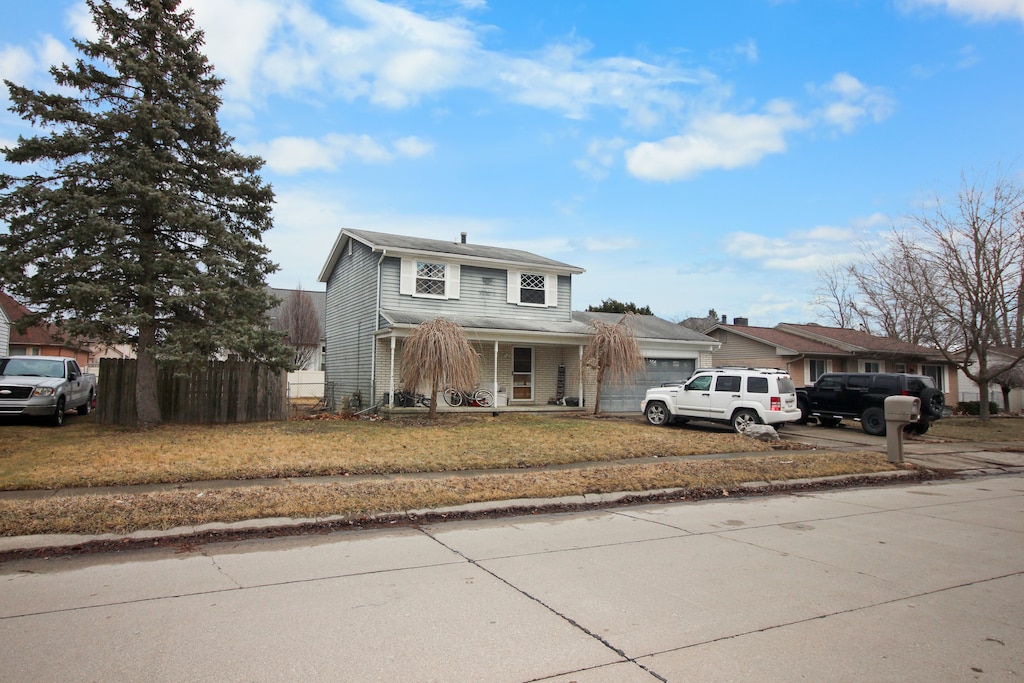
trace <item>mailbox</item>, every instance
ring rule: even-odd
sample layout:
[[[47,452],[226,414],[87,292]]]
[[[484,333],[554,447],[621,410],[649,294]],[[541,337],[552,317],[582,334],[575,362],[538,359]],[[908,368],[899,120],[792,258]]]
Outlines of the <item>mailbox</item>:
[[[920,399],[916,397],[897,395],[885,398],[884,403],[884,414],[886,422],[895,422],[908,423],[920,421]]]
[[[886,424],[886,431],[888,460],[893,463],[903,463],[903,429],[906,425],[920,420],[920,399],[916,397],[898,395],[885,398],[884,403],[884,416]]]

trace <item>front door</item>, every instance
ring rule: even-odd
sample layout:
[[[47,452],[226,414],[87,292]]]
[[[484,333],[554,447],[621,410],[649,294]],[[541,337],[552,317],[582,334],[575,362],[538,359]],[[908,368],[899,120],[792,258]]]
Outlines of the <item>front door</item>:
[[[533,349],[529,347],[513,347],[512,401],[533,401],[534,369]]]

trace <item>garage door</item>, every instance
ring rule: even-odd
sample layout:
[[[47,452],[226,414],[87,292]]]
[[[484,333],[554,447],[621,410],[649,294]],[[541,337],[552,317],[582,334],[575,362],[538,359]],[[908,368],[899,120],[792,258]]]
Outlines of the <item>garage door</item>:
[[[661,359],[647,358],[645,370],[628,379],[624,384],[614,384],[607,382],[603,388],[601,398],[601,412],[640,412],[640,406],[647,389],[669,382],[686,380],[693,372],[696,364],[694,359]]]

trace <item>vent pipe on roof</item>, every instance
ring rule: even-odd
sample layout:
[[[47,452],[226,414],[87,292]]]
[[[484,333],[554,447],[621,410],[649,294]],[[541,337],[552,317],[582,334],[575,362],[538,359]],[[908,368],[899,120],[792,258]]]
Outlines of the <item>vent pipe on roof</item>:
[[[467,241],[467,233],[462,231],[461,236],[461,243],[466,245]]]

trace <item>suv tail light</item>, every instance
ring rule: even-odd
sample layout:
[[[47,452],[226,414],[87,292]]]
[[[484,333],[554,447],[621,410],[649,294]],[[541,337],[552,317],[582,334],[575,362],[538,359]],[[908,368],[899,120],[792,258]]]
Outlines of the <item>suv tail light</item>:
[[[782,411],[781,401],[781,397],[775,396],[770,398],[770,411]]]

